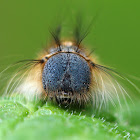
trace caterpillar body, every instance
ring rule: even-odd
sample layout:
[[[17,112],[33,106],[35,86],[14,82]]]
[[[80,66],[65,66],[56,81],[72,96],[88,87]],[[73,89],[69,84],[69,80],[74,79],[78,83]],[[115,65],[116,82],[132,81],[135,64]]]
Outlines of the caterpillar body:
[[[50,49],[46,49],[42,51],[37,59],[33,60],[25,60],[17,62],[16,64],[22,64],[11,79],[6,89],[6,94],[13,93],[21,94],[25,96],[29,100],[36,98],[50,100],[59,104],[67,106],[72,105],[84,106],[88,104],[91,104],[97,108],[106,107],[110,101],[114,107],[115,106],[116,99],[121,108],[120,98],[121,94],[126,101],[125,96],[127,95],[131,99],[124,87],[118,82],[116,77],[120,78],[129,82],[127,78],[124,77],[120,74],[114,70],[106,66],[104,66],[98,63],[95,58],[90,55],[88,51],[87,53],[81,43],[83,39],[87,36],[89,27],[82,35],[81,32],[81,28],[76,26],[74,41],[69,40],[67,41],[61,41],[59,36],[61,29],[59,25],[54,31],[50,31],[55,41]]]

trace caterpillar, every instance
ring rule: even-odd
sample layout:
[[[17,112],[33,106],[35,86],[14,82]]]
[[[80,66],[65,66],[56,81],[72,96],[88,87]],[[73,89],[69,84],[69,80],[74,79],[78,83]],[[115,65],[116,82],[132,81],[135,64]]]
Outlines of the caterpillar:
[[[121,108],[120,96],[124,96],[123,97],[126,102],[125,96],[131,98],[123,86],[118,82],[117,78],[123,79],[123,80],[127,81],[132,84],[129,80],[113,69],[109,67],[102,65],[97,62],[95,57],[91,56],[91,53],[87,52],[82,44],[83,39],[87,36],[89,31],[89,27],[81,32],[81,27],[79,22],[74,31],[74,40],[66,40],[62,41],[60,38],[61,26],[57,26],[54,30],[49,30],[54,40],[51,46],[47,47],[39,54],[37,59],[32,59],[20,61],[12,65],[22,64],[17,70],[15,74],[14,74],[9,82],[5,92],[6,95],[11,94],[15,94],[15,93],[24,95],[28,100],[32,100],[34,98],[42,99],[48,101],[54,102],[65,106],[74,105],[83,106],[91,104],[97,108],[101,108],[103,106],[107,107],[110,101],[114,107],[115,106],[116,99]]]

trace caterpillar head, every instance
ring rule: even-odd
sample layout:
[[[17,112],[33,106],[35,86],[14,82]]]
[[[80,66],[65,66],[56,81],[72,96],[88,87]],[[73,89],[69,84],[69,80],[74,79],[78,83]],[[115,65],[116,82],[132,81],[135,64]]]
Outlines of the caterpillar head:
[[[56,50],[58,49],[51,50],[51,55],[45,57],[46,61],[46,62],[43,69],[42,76],[42,81],[43,87],[49,99],[50,98],[55,98],[57,102],[63,104],[67,104],[75,102],[82,102],[86,99],[82,98],[84,97],[88,99],[90,90],[90,87],[92,83],[92,72],[89,64],[83,52],[80,50],[70,42],[64,42],[66,43],[62,43],[62,45],[58,47],[61,51]]]

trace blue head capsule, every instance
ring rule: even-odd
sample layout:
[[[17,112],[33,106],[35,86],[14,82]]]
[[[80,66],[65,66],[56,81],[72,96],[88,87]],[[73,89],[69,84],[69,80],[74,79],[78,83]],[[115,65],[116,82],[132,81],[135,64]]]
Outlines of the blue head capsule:
[[[76,98],[75,94],[87,94],[88,90],[89,92],[89,88],[91,81],[91,73],[90,68],[86,60],[79,55],[74,53],[62,53],[62,52],[54,55],[49,58],[44,67],[42,76],[43,86],[45,90],[49,97],[50,96],[54,97],[57,99],[61,99],[65,98],[66,99],[70,98],[70,96],[75,96]]]

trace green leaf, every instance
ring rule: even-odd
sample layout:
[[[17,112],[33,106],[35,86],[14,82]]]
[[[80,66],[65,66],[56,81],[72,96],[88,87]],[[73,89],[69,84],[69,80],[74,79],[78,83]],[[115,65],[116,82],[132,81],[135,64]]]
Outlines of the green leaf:
[[[27,103],[25,101],[16,99],[1,99],[0,102],[0,140],[21,140],[50,139],[65,139],[69,140],[73,139],[77,140],[94,139],[99,140],[103,139],[107,140],[111,139],[115,140],[124,139],[137,139],[136,132],[129,130],[128,126],[121,126],[115,122],[121,121],[119,118],[113,117],[113,113],[110,114],[103,112],[98,115],[95,115],[87,110],[67,110],[51,104],[42,104],[37,102]]]

